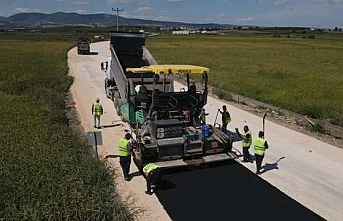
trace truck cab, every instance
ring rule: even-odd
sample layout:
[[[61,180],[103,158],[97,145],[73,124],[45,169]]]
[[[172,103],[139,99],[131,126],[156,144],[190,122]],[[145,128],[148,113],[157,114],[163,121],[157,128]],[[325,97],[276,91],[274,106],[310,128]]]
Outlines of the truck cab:
[[[78,41],[77,46],[77,53],[80,54],[90,54],[90,41],[88,39],[84,38],[80,38]]]

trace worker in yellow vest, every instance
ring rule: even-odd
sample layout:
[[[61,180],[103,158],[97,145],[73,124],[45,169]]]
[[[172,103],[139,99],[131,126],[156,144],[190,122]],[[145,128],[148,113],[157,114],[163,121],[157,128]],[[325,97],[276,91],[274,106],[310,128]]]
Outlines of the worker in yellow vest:
[[[130,174],[129,176],[131,161],[131,156],[132,146],[130,142],[130,140],[132,137],[130,133],[126,133],[124,138],[120,138],[118,143],[119,145],[119,152],[120,164],[122,168],[123,174],[125,180],[128,181],[130,180]]]
[[[223,110],[222,112],[219,108],[218,110],[222,115],[222,129],[225,134],[227,133],[227,126],[231,121],[231,117],[226,107],[226,105],[223,105]]]
[[[103,109],[101,104],[99,103],[100,99],[98,98],[97,98],[95,103],[92,106],[92,114],[94,118],[94,128],[98,128],[99,130],[100,126],[100,116],[103,115]]]
[[[241,134],[238,130],[238,128],[235,128],[238,135],[242,140],[242,144],[243,158],[243,162],[249,162],[251,159],[250,152],[249,154],[249,149],[252,143],[252,138],[251,133],[249,129],[248,125],[243,126],[244,134]]]
[[[265,153],[266,149],[268,149],[268,144],[266,140],[264,138],[264,133],[263,131],[259,131],[258,137],[254,139],[253,143],[254,145],[254,152],[256,159],[256,168],[257,166],[256,174],[261,174],[261,166]]]
[[[146,179],[147,187],[147,191],[145,191],[146,194],[151,195],[154,193],[151,190],[151,185],[157,185],[161,180],[162,171],[159,165],[152,163],[147,163],[143,168],[144,175]]]

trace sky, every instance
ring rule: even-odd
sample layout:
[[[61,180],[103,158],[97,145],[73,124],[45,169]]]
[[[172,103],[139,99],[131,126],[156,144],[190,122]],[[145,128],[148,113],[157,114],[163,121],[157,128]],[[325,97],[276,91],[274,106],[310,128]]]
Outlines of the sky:
[[[118,13],[112,9],[120,9],[119,15],[123,17],[163,21],[173,21],[191,23],[212,23],[242,25],[249,25],[279,27],[289,26],[296,27],[331,28],[337,27],[343,29],[343,0],[0,0],[0,16],[7,17],[17,13],[30,12],[52,13],[59,12],[74,12],[82,14],[94,14],[99,13],[112,14],[116,15]]]

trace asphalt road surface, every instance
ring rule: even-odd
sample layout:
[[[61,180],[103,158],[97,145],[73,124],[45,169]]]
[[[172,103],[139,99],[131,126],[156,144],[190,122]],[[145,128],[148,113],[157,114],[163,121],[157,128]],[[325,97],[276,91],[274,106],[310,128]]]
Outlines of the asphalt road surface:
[[[232,159],[230,162],[214,163],[200,167],[193,167],[176,169],[166,171],[160,188],[156,190],[156,194],[161,203],[172,219],[177,221],[186,220],[269,220],[324,220],[324,219],[289,197],[261,178]]]

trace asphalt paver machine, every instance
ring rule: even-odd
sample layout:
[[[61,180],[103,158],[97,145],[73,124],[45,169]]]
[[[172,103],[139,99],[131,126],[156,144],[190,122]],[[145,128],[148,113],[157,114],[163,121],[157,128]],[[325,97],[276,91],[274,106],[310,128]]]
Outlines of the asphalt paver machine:
[[[101,64],[101,68],[106,72],[105,87],[106,94],[113,102],[118,115],[131,126],[134,139],[133,157],[137,166],[141,168],[146,163],[155,162],[162,167],[175,167],[193,164],[200,164],[237,158],[232,149],[233,138],[212,125],[206,123],[206,112],[204,108],[207,102],[208,91],[207,83],[210,72],[209,68],[191,65],[158,65],[155,60],[145,46],[145,36],[141,33],[122,33],[116,32],[111,34],[110,50],[111,54],[107,61]],[[174,87],[174,79],[176,75],[184,75],[188,85],[176,91]],[[203,83],[200,91],[196,86],[189,81],[194,77]]]

